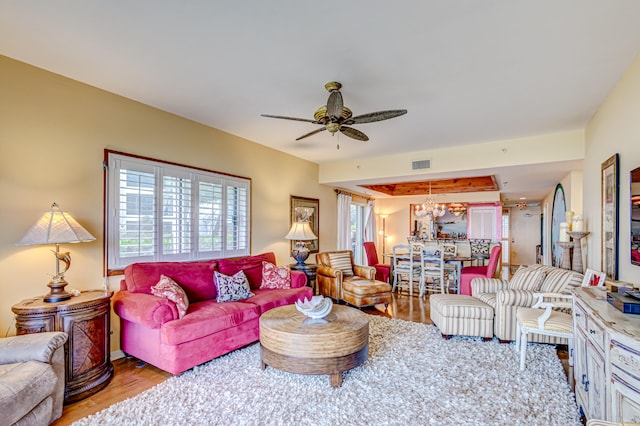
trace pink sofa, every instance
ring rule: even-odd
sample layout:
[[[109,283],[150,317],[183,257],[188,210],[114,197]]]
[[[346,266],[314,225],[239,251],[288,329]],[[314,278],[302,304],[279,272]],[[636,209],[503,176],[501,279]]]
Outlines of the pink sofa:
[[[263,260],[275,264],[275,256],[272,252],[248,257],[197,262],[154,262],[133,264],[126,267],[120,290],[113,296],[113,309],[120,318],[121,328],[121,349],[126,353],[173,374],[178,374],[188,369],[251,343],[259,340],[259,318],[262,313],[273,308],[294,303],[298,300],[312,297],[312,288],[306,286],[307,280],[305,273],[291,270],[291,289],[260,289]],[[243,269],[255,296],[243,301],[217,303],[213,275],[216,270],[230,276]],[[150,288],[158,282],[161,274],[171,277],[185,290],[189,300],[189,306],[185,316],[179,320],[177,307],[172,301],[152,295]]]

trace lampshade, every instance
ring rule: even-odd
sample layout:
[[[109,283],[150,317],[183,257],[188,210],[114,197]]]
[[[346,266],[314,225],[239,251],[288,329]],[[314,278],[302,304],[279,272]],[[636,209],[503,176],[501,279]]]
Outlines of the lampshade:
[[[69,243],[87,242],[95,240],[95,237],[86,230],[66,212],[60,211],[57,204],[53,203],[50,210],[46,211],[38,220],[27,232],[17,244],[20,245],[32,245],[55,244],[56,248],[54,254],[56,258],[56,272],[51,281],[48,285],[51,290],[44,298],[44,302],[57,302],[70,299],[71,295],[63,289],[67,284],[64,278],[64,273],[69,269],[71,261],[69,252],[60,253],[58,244]],[[60,260],[65,264],[65,268],[60,271]]]
[[[288,233],[284,238],[289,240],[304,241],[308,241],[317,239],[317,236],[313,232],[310,225],[306,220],[302,222],[294,222],[291,227],[290,231]]]
[[[290,230],[286,236],[285,234],[285,239],[296,241],[294,248],[292,250],[292,257],[296,260],[298,265],[303,265],[309,255],[309,250],[306,246],[305,241],[315,240],[318,237],[314,234],[308,221],[293,222]]]
[[[74,219],[66,212],[60,211],[56,203],[52,203],[51,210],[45,212],[31,228],[27,232],[17,244],[20,245],[34,245],[51,244],[72,243],[93,241],[96,238],[87,231]]]

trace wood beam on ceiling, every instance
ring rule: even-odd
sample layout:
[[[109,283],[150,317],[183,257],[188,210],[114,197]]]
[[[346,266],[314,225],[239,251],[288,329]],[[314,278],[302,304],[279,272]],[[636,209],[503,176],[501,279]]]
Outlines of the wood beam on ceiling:
[[[428,195],[431,190],[431,194],[460,193],[498,191],[499,189],[494,175],[447,179],[406,182],[365,185],[359,185],[365,188],[386,194],[392,196]]]

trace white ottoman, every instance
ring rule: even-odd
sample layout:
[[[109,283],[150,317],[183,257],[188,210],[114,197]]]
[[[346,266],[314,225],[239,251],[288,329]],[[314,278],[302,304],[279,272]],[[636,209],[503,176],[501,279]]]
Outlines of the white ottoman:
[[[486,340],[491,340],[494,335],[494,311],[492,307],[474,297],[466,295],[438,294],[434,294],[430,296],[430,317],[434,325],[438,327],[443,337],[447,339],[454,335],[477,336],[482,337]]]

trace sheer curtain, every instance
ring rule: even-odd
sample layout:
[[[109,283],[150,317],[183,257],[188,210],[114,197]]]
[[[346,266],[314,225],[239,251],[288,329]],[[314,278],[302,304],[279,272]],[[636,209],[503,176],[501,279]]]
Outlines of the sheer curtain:
[[[351,250],[351,220],[350,209],[352,197],[346,194],[338,194],[337,229],[337,250]]]
[[[373,200],[369,200],[367,204],[367,208],[365,225],[364,232],[364,241],[376,242],[377,239],[376,232],[375,203]]]

